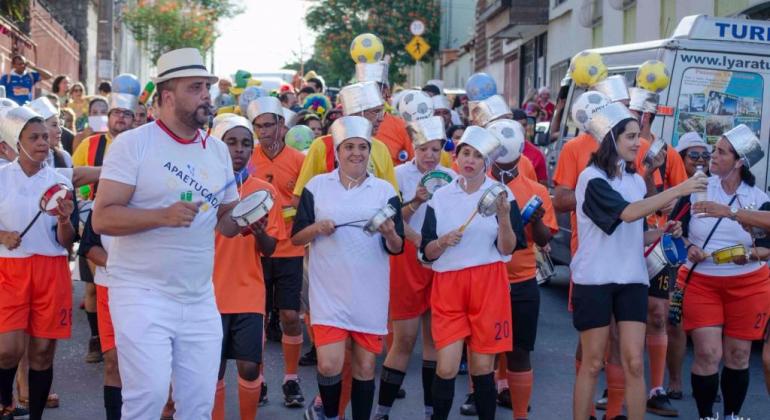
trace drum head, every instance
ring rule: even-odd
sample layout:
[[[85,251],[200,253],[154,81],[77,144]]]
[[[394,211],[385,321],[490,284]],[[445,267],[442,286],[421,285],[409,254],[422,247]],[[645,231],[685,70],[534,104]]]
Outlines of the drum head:
[[[63,184],[57,184],[48,188],[42,195],[40,203],[40,210],[52,215],[55,215],[59,199],[69,199],[72,197],[70,188]]]
[[[242,217],[250,212],[256,208],[262,203],[266,201],[270,196],[269,192],[265,190],[258,190],[242,198],[238,204],[233,208],[232,215],[235,218]]]
[[[497,183],[486,190],[482,195],[479,201],[477,209],[479,214],[485,217],[495,214],[496,210],[496,200],[500,194],[507,194],[505,188],[501,183]]]
[[[452,181],[452,177],[445,172],[437,170],[428,172],[421,180],[419,184],[426,188],[430,195],[440,188],[448,184]]]

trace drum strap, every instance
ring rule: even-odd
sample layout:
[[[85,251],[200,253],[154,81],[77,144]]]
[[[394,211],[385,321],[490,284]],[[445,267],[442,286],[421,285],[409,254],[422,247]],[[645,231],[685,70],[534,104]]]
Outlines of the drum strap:
[[[720,217],[715,223],[707,237],[703,245],[702,249],[705,249],[706,246],[715,232],[715,231],[721,222],[725,217]],[[687,276],[685,279],[685,288],[686,288],[694,271],[698,264],[699,263],[694,263],[688,272]],[[730,207],[737,198],[737,194],[733,196],[733,197],[728,204]]]

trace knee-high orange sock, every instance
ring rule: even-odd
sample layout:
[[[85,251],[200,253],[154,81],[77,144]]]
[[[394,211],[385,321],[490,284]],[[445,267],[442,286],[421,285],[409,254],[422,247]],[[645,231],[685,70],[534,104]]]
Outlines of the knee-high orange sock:
[[[606,415],[607,419],[611,419],[622,414],[625,389],[625,380],[622,366],[610,363],[608,363],[605,368],[608,390],[608,399]]]
[[[283,334],[282,339],[282,346],[285,368],[284,382],[288,380],[296,380],[297,378],[298,367],[303,339],[303,335],[294,336],[290,336],[286,334]]]
[[[258,409],[263,378],[260,374],[259,378],[253,381],[248,381],[242,378],[238,377],[238,390],[240,414],[240,418],[243,420],[252,420],[256,418]]]
[[[346,351],[345,360],[343,364],[342,379],[342,387],[339,406],[339,413],[340,417],[343,417],[351,398],[352,380],[352,354],[349,348]]]
[[[581,360],[576,358],[575,361],[575,371],[577,377],[577,373],[578,374],[582,364]],[[591,404],[591,415],[592,417],[596,417],[596,409],[594,404]]]
[[[509,387],[508,382],[507,360],[505,354],[498,354],[497,367],[495,376],[497,387],[498,392],[499,392]]]
[[[212,420],[225,420],[225,384],[224,380],[219,380],[217,383],[215,396],[214,405],[212,413]]]
[[[646,347],[649,355],[650,371],[650,388],[653,389],[663,386],[665,372],[668,338],[666,332],[661,335],[646,335]]]
[[[508,372],[507,375],[509,390],[511,397],[514,419],[528,419],[528,407],[531,396],[533,384],[533,372],[531,369],[524,372]]]

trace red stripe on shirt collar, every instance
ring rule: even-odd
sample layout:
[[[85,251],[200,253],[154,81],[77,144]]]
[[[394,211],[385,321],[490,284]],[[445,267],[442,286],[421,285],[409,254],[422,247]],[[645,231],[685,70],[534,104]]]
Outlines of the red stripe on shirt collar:
[[[200,136],[200,131],[196,129],[196,135],[192,139],[188,139],[181,137],[177,135],[167,126],[159,119],[155,121],[160,128],[171,138],[178,143],[185,145],[196,143]],[[208,132],[207,130],[206,136],[201,139],[202,146],[205,150],[206,146],[206,140],[208,139],[210,131],[210,127]]]

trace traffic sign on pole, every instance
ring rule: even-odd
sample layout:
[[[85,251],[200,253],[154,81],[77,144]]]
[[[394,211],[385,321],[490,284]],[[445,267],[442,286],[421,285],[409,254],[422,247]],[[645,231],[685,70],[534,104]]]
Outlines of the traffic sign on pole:
[[[410,31],[412,35],[416,36],[420,36],[424,33],[425,29],[425,24],[420,20],[415,20],[411,22],[410,27]]]
[[[426,40],[418,35],[413,37],[411,41],[406,45],[405,49],[412,57],[416,61],[420,61],[421,58],[430,50],[430,46]]]

